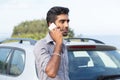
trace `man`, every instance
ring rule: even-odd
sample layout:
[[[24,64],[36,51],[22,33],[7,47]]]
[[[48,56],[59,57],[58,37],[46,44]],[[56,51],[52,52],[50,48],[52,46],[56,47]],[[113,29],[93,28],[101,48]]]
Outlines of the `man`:
[[[68,60],[67,51],[63,38],[63,36],[67,36],[69,24],[69,20],[68,16],[69,18],[68,12],[69,14],[69,9],[64,7],[54,6],[56,7],[53,7],[48,11],[46,19],[48,26],[50,26],[53,22],[57,27],[52,30],[50,30],[47,36],[43,39],[42,39],[36,43],[34,51],[36,60],[36,63],[38,75],[40,80],[69,80],[68,73]]]

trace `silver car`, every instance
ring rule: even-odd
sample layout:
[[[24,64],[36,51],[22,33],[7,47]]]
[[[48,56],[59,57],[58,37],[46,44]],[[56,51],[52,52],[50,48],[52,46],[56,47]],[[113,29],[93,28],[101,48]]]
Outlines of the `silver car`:
[[[0,80],[38,80],[37,74],[36,73],[35,60],[33,52],[33,47],[35,46],[33,46],[35,41],[33,41],[30,39],[10,39],[13,40],[19,40],[19,42],[16,42],[0,44]]]

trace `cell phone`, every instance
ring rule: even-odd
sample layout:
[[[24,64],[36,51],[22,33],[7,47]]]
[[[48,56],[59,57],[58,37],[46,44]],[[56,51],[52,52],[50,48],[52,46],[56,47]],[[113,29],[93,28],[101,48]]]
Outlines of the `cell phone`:
[[[50,31],[57,27],[54,23],[50,23],[52,24],[48,27]]]

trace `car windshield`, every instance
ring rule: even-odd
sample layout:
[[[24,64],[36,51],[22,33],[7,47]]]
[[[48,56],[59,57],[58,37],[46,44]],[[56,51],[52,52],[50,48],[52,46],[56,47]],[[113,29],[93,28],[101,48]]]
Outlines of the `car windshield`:
[[[114,50],[100,51],[101,50],[97,51],[82,51],[76,50],[78,51],[73,50],[72,51],[68,51],[69,61],[69,72],[70,80],[97,80],[99,76],[112,75],[120,75],[120,53],[118,51]]]

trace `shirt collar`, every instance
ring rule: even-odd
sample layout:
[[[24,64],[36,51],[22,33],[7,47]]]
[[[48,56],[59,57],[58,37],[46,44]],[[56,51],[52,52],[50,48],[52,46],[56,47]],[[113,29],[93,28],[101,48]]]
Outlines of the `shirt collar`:
[[[49,32],[45,38],[47,43],[51,43],[55,44],[54,40],[51,38],[50,34]],[[63,38],[63,45],[65,45],[67,43]]]
[[[54,42],[49,33],[48,33],[46,37],[45,38],[47,43],[51,43],[52,42],[53,43]]]

